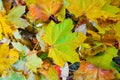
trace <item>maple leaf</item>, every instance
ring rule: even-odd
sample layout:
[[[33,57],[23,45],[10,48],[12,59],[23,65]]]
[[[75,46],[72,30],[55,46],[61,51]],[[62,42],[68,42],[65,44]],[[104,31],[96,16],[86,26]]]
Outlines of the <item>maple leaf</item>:
[[[59,77],[57,72],[53,65],[49,64],[51,63],[46,62],[44,64],[43,62],[42,68],[38,69],[38,72],[44,75],[46,79],[57,80],[59,80]]]
[[[6,19],[4,18],[5,17],[0,14],[0,41],[3,37],[4,35],[7,39],[8,37],[8,36],[12,35],[12,30],[11,26],[8,25]]]
[[[104,51],[106,52],[100,53],[98,55],[92,56],[90,58],[90,56],[86,58],[87,61],[91,63],[100,68],[107,69],[108,70],[109,69],[113,69],[111,62],[112,62],[112,58],[116,56],[117,56],[117,54],[118,50],[114,47],[106,47],[108,48]]]
[[[114,73],[114,71],[110,70],[104,70],[100,68],[96,68],[95,66],[88,62],[84,61],[80,61],[80,66],[78,70],[74,73],[74,79],[77,80],[111,80],[115,78]]]
[[[37,58],[36,52],[32,51],[34,52],[30,52],[31,54],[27,56],[27,58],[25,59],[27,59],[26,63],[26,67],[32,71],[34,72],[38,71],[36,69],[41,67],[41,66],[43,62],[42,61],[38,56]]]
[[[0,46],[0,65],[1,63],[0,69],[0,73],[4,71],[5,70],[7,70],[10,66],[11,65],[15,63],[19,58],[18,52],[17,51],[13,49],[9,49],[9,46],[7,44],[3,44],[1,45]]]
[[[61,23],[60,24],[56,24],[52,21],[48,24],[49,25],[45,27],[45,32],[42,38],[49,46],[49,52],[48,57],[49,57],[53,58],[54,62],[59,65],[62,66],[64,66],[65,62],[68,61],[73,63],[79,61],[79,57],[75,50],[86,38],[86,36],[84,34],[80,33],[79,32],[77,37],[77,33],[72,33],[73,25],[72,20],[68,19],[65,20]]]
[[[10,49],[9,54],[9,60],[10,64],[14,64],[17,60],[18,62],[19,56],[18,52],[14,49]]]
[[[76,1],[72,0],[68,0],[69,5],[68,5],[67,9],[72,13],[75,14],[76,17],[83,15],[86,15],[88,19],[95,21],[97,21],[94,19],[99,18],[103,17],[102,16],[106,19],[106,18],[115,16],[116,13],[120,11],[119,8],[115,7],[117,6],[113,6],[107,3],[110,1],[107,2],[107,0],[78,0]]]
[[[15,8],[11,9],[8,15],[6,15],[6,19],[16,26],[18,28],[23,28],[23,29],[27,27],[29,24],[30,23],[26,22],[28,21],[20,17],[25,13],[25,6],[16,6],[18,7],[13,7]]]
[[[33,1],[33,4],[32,1],[25,0],[28,5],[29,5],[29,9],[31,16],[35,19],[41,19],[43,21],[47,21],[51,15],[55,15],[61,8],[63,3],[62,0],[37,0]]]
[[[76,15],[76,17],[77,17],[84,14],[89,18],[95,18],[100,17],[101,14],[99,13],[101,8],[105,3],[105,0],[96,0],[98,1],[94,0],[79,0],[75,1],[71,0],[68,0],[69,4],[69,6],[67,7],[69,11],[72,11],[70,12]]]

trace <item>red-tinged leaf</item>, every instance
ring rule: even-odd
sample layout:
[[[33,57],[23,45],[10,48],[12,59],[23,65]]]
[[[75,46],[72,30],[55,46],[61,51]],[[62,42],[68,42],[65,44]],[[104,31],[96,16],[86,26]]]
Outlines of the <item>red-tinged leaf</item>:
[[[29,8],[31,16],[35,19],[39,19],[39,18],[43,20],[44,21],[48,20],[49,19],[49,15],[46,15],[44,11],[39,10],[39,8],[35,5],[30,5],[30,8]]]
[[[74,79],[77,80],[96,80],[97,76],[97,71],[96,67],[89,63],[85,61],[81,61],[80,63],[80,67],[79,68],[74,74]]]
[[[62,0],[36,0],[36,4],[30,4],[29,8],[31,16],[35,19],[39,19],[43,21],[47,21],[51,15],[55,15],[61,8],[63,3]],[[28,2],[27,0],[26,2]]]
[[[57,71],[59,76],[60,76],[61,73],[60,66],[56,65],[54,67],[56,71]]]
[[[114,72],[113,70],[104,70],[100,68],[95,67],[95,66],[90,63],[85,61],[81,61],[80,63],[80,67],[79,68],[74,74],[74,79],[77,80],[110,80],[115,79]]]
[[[42,66],[42,68],[38,69],[38,72],[42,74],[46,77],[46,80],[50,80],[48,79],[55,80],[59,80],[58,72],[56,70],[53,66],[48,63],[44,63]],[[46,69],[46,67],[47,67],[47,68]]]
[[[98,74],[99,80],[103,79],[101,80],[111,80],[115,78],[114,74],[113,76],[114,71],[112,70],[106,70],[100,69],[98,70]]]

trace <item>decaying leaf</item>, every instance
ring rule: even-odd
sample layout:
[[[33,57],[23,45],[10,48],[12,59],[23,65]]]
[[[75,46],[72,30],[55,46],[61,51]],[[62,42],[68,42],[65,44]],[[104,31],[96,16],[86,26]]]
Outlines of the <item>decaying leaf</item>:
[[[0,80],[62,80],[60,79],[67,80],[116,80],[120,80],[120,72],[119,74],[120,68],[119,64],[120,54],[120,0],[0,0]],[[114,60],[114,65],[113,63]]]

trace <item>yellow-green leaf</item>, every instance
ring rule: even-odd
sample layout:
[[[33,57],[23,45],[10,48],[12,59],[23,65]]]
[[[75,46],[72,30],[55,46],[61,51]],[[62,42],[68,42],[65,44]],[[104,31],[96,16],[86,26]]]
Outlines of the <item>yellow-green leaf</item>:
[[[61,66],[64,66],[65,62],[68,61],[72,63],[77,62],[75,61],[79,61],[79,56],[76,52],[75,50],[86,38],[84,34],[80,33],[76,34],[78,33],[72,33],[73,24],[72,20],[68,19],[64,20],[62,23],[56,24],[52,21],[51,20],[50,24],[47,24],[49,25],[45,27],[45,33],[42,38],[43,38],[43,39],[49,46],[49,52],[48,57],[54,58],[53,59],[56,64],[57,64]]]
[[[118,50],[114,47],[108,47],[106,51],[97,55],[88,57],[87,56],[86,60],[91,63],[100,68],[107,69],[105,70],[113,69],[111,62],[112,62],[112,58],[116,56],[117,56],[117,54]]]
[[[29,55],[28,54],[26,64],[27,68],[34,72],[38,71],[37,70],[37,68],[40,68],[43,62],[42,61],[39,57],[37,57],[36,53],[32,52],[34,53]]]
[[[17,6],[19,7],[14,7],[9,13],[6,17],[6,19],[12,23],[18,28],[23,28],[24,29],[25,28],[30,24],[27,22],[28,21],[20,17],[25,13],[25,6]]]

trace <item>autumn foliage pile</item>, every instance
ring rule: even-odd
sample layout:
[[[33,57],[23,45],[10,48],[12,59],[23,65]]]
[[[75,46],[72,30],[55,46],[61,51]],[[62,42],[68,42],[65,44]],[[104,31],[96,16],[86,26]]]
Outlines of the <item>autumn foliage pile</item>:
[[[62,80],[115,80],[120,79],[120,21],[120,0],[0,0],[0,80]]]

